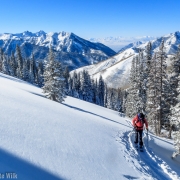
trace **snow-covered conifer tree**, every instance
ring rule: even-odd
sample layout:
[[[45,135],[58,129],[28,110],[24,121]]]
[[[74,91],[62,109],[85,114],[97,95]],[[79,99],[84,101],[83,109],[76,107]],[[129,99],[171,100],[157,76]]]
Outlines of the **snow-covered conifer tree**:
[[[14,52],[11,53],[10,62],[11,68],[11,72],[10,72],[12,76],[16,76],[17,63],[14,55]]]
[[[96,103],[96,92],[97,94],[96,90],[97,91],[94,79],[91,80],[92,90],[92,101],[95,105]]]
[[[4,74],[8,74],[9,76],[9,68],[8,59],[6,58],[8,58],[4,53],[3,56],[2,67],[2,71]]]
[[[122,96],[122,113],[126,114],[126,107],[127,95],[128,95],[127,90],[124,90],[122,94],[123,98]]]
[[[20,48],[17,44],[16,49],[16,54],[17,68],[17,73],[16,73],[18,78],[22,79],[23,77],[23,60]]]
[[[68,90],[68,94],[69,96],[73,96],[73,78],[72,80],[71,75],[68,80],[68,88],[69,86]]]
[[[96,95],[95,94],[96,98],[95,104],[96,103],[98,105],[100,105],[100,100],[99,93],[98,82],[96,78],[95,83]]]
[[[82,99],[89,102],[92,102],[93,95],[92,88],[91,80],[89,75],[87,71],[84,70],[82,73],[81,84],[81,91]]]
[[[43,77],[43,62],[41,61],[39,61],[38,66],[38,70],[37,79],[37,83],[39,87],[42,87],[44,82]]]
[[[58,91],[56,97],[57,101],[61,103],[65,100],[63,99],[66,98],[65,84],[64,71],[64,70],[60,61],[56,61],[55,64],[55,69],[56,67],[55,73],[55,77],[53,78],[57,81],[55,81],[56,85]]]
[[[104,100],[105,86],[104,81],[101,75],[100,76],[98,86],[98,91],[100,104],[98,105],[103,106],[104,106]]]
[[[147,97],[147,103],[146,105],[147,117],[149,125],[153,128],[155,132],[157,132],[156,128],[156,124],[158,121],[158,113],[157,94],[157,90],[156,79],[157,75],[156,60],[156,53],[155,53],[151,60],[150,67],[151,71],[149,73],[148,77],[148,81],[147,88],[148,86]]]
[[[29,82],[33,84],[35,83],[35,80],[33,66],[33,61],[30,61],[30,65],[29,76]]]
[[[121,89],[119,87],[117,90],[117,97],[115,110],[119,112],[122,112],[122,100],[123,102],[122,98],[123,98]]]
[[[174,127],[175,132],[174,135],[174,143],[175,151],[172,156],[175,157],[180,154],[180,74],[178,77],[178,84],[177,89],[178,95],[176,99],[176,104],[175,106],[171,106],[171,117],[170,119],[171,127]]]
[[[156,53],[151,61],[150,69],[151,69],[148,79],[148,102],[147,107],[149,124],[153,126],[154,130],[157,135],[160,135],[162,126],[163,125],[168,121],[169,111],[170,113],[169,98],[168,94],[169,88],[167,74],[166,69],[167,65],[166,64],[166,55],[164,51],[164,42],[163,40],[157,53]]]
[[[105,84],[105,88],[104,97],[104,107],[107,107],[108,99],[108,89],[107,84]]]
[[[147,66],[143,51],[141,51],[140,56],[140,69],[139,78],[140,84],[139,82],[140,87],[139,89],[140,105],[140,112],[144,112],[142,113],[146,114],[146,110],[147,96],[147,81],[148,77],[147,75],[146,66]]]
[[[158,89],[157,91],[157,95],[159,98],[159,121],[158,130],[158,134],[160,134],[162,126],[163,125],[169,121],[168,117],[169,115],[170,110],[170,106],[168,102],[168,91],[169,87],[168,84],[168,79],[166,70],[167,66],[166,61],[166,55],[164,51],[164,42],[162,39],[162,42],[160,46],[159,51],[157,54],[157,75],[156,80]]]
[[[29,73],[27,65],[27,61],[25,60],[24,59],[23,66],[23,79],[24,81],[28,81],[29,79]]]
[[[62,66],[60,62],[59,61],[55,61],[54,56],[53,50],[54,49],[50,48],[48,59],[48,61],[46,61],[44,75],[44,81],[43,92],[45,93],[46,97],[54,101],[60,102],[64,101],[65,95],[65,87],[63,72]]]
[[[107,108],[112,109],[114,109],[114,104],[113,99],[114,101],[113,97],[114,95],[113,88],[108,88],[107,101]]]
[[[132,117],[138,112],[134,112],[136,111],[135,106],[135,101],[134,96],[137,92],[136,87],[136,58],[134,57],[132,61],[130,75],[130,86],[126,91],[126,97],[125,106],[126,112],[126,116],[131,117]]]
[[[34,57],[34,54],[32,54],[31,62],[32,64],[32,69],[35,83],[38,84],[38,69],[36,63],[36,61]]]
[[[80,78],[80,73],[77,74],[75,70],[74,73],[72,77],[72,83],[73,81],[72,88],[72,96],[76,98],[80,98],[81,94],[80,96],[80,89],[81,85]]]
[[[149,42],[146,47],[146,51],[145,49],[146,53],[145,61],[146,67],[145,65],[146,73],[147,78],[148,77],[148,73],[149,75],[151,69],[150,68],[151,61],[152,57],[151,50],[152,52],[152,47],[151,42]]]
[[[176,151],[173,156],[175,156],[179,153],[180,153],[180,125],[179,127],[180,119],[180,67],[180,46],[179,44],[178,50],[175,57],[173,57],[172,62],[172,66],[170,78],[171,95],[171,99],[170,103],[171,107],[170,120],[170,126],[169,137],[171,137],[171,133],[173,127],[175,131],[176,130],[174,142]],[[177,131],[178,129],[179,131]]]
[[[64,73],[65,83],[65,87],[66,95],[68,95],[69,91],[68,93],[69,87],[68,80],[70,76],[69,72],[69,68],[67,67],[66,67]]]

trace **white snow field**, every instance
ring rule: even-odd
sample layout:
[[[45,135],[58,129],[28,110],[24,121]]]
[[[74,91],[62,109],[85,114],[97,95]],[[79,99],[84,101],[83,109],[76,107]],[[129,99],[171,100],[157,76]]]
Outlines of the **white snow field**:
[[[73,98],[67,97],[64,103],[60,104],[49,100],[44,97],[41,89],[25,82],[9,76],[0,73],[0,176],[6,176],[7,172],[16,173],[17,179],[24,180],[95,180],[108,180],[139,179],[144,180],[159,179],[180,179],[180,157],[172,161],[171,156],[173,149],[172,141],[156,137],[150,133],[148,146],[146,136],[144,140],[146,147],[144,152],[140,152],[135,149],[133,145],[133,136],[131,125],[128,119],[119,116],[118,112],[113,111],[96,105]]]

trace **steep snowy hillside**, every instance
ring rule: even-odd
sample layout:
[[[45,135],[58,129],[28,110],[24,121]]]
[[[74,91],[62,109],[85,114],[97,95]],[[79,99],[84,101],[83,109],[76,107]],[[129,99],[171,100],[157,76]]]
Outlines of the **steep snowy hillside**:
[[[120,117],[117,112],[86,102],[76,99],[68,97],[63,104],[56,103],[45,98],[42,93],[42,90],[32,85],[17,79],[0,73],[0,106],[1,112],[0,135],[0,158],[1,176],[7,177],[7,172],[13,172],[16,178],[22,180],[63,180],[67,179],[76,180],[99,180],[136,179],[149,180],[154,179],[158,180],[180,179],[180,157],[173,161],[170,157],[173,151],[172,141],[156,137],[150,133],[149,138],[149,144],[144,136],[144,142],[146,146],[145,151],[142,153],[135,149],[132,142],[134,136],[131,125],[128,119]]]
[[[93,64],[99,62],[108,58],[116,54],[113,50],[102,44],[98,43],[93,43],[81,38],[76,35],[72,33],[63,32],[55,33],[45,33],[44,31],[40,31],[36,33],[28,32],[30,31],[26,31],[18,34],[9,34],[11,33],[0,34],[0,46],[6,54],[11,55],[12,52],[15,52],[16,45],[20,45],[24,58],[29,58],[33,53],[36,60],[43,60],[46,58],[49,51],[49,48],[51,45],[56,52],[56,58],[62,61],[64,65],[68,65],[70,69],[75,69],[87,65]]]
[[[115,51],[117,52],[122,48],[127,45],[133,42],[139,42],[144,43],[148,41],[153,40],[156,38],[154,37],[149,36],[135,37],[124,37],[120,36],[118,37],[114,37],[98,38],[89,38],[88,40],[92,42],[99,42],[106,45],[111,48]]]
[[[138,43],[132,43],[125,47],[116,55],[102,62],[92,65],[77,69],[76,71],[79,72],[83,71],[84,69],[88,71],[90,75],[94,78],[98,78],[101,74],[105,81],[109,86],[116,88],[120,87],[125,88],[128,86],[128,82],[131,65],[131,61],[132,61],[134,55],[135,55],[139,52],[139,48],[140,49],[144,50],[147,45],[148,42],[142,44],[141,42],[136,42]],[[158,50],[163,38],[165,47],[166,54],[170,56],[176,53],[178,45],[180,44],[180,33],[178,30],[177,32],[166,35],[151,41],[152,45],[152,51],[154,52],[158,51]]]

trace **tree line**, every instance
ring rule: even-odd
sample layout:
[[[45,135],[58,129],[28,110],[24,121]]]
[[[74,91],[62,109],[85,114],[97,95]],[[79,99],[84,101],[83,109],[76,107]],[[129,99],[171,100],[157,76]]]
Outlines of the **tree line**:
[[[46,97],[54,101],[63,102],[66,95],[70,96],[89,102],[121,112],[122,108],[123,100],[122,102],[123,93],[120,89],[108,88],[101,75],[99,79],[94,80],[85,70],[82,72],[77,73],[75,70],[71,76],[68,67],[64,67],[60,62],[61,61],[56,60],[54,50],[53,52],[52,46],[49,50],[49,53],[47,59],[43,61],[35,60],[33,53],[31,57],[32,58],[28,59],[23,58],[21,50],[17,44],[16,51],[11,53],[10,57],[4,54],[2,49],[0,49],[0,71],[5,74],[13,76],[28,82],[36,85],[42,88],[44,93]]]
[[[5,54],[2,49],[1,47],[0,50],[0,71],[4,73],[5,74],[13,76],[28,82],[33,84],[37,84],[40,87],[44,86],[43,85],[43,75],[44,71],[43,62],[41,61],[36,62],[34,58],[34,56],[32,53],[32,57],[29,59],[24,59],[22,56],[22,54],[19,46],[17,44],[16,48],[16,52],[12,52],[10,57]],[[16,57],[15,55],[16,53]]]
[[[176,151],[174,155],[180,154],[180,120],[179,116],[180,108],[180,45],[176,54],[170,59],[171,65],[169,71],[167,68],[167,55],[165,52],[164,41],[162,41],[158,51],[152,54],[152,46],[150,42],[148,44],[145,51],[139,50],[139,54],[133,58],[131,66],[130,79],[130,87],[126,90],[125,97],[125,112],[128,117],[134,117],[138,112],[142,112],[146,115],[149,124],[152,129],[156,135],[160,136],[162,133],[162,129],[165,129],[169,131],[169,138],[171,138],[172,129],[174,132],[174,143]]]

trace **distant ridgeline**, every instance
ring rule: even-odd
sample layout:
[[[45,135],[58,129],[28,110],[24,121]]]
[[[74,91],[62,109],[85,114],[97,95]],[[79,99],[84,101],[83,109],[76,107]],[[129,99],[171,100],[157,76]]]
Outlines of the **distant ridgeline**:
[[[26,31],[18,34],[12,34],[8,33],[0,34],[0,46],[5,54],[9,56],[13,53],[15,53],[16,46],[19,45],[23,59],[27,59],[32,57],[32,53],[34,56],[35,61],[46,60],[49,50],[50,45],[54,51],[55,58],[61,61],[63,65],[68,66],[70,70],[78,68],[84,66],[93,64],[109,58],[117,53],[105,45],[98,43],[93,43],[79,37],[72,33],[61,32],[57,33],[45,33],[44,31],[40,31],[36,33],[28,32],[30,31]]]
[[[145,58],[146,54],[146,48],[148,44],[148,42],[144,43],[140,42],[135,42],[126,46],[120,50],[119,51],[115,56],[111,57],[106,60],[90,66],[86,66],[78,69],[75,71],[80,72],[84,70],[88,71],[88,72],[94,79],[94,81],[97,77],[97,79],[101,76],[102,76],[105,82],[109,87],[116,88],[121,88],[125,89],[130,86],[129,85],[129,79],[130,75],[131,63],[133,59],[136,55],[139,55],[139,51],[143,52],[143,55]],[[179,31],[172,33],[171,33],[167,35],[160,37],[150,41],[151,43],[151,54],[155,54],[154,53],[159,51],[159,48],[163,39],[164,43],[164,52],[167,54],[165,55],[169,58],[166,58],[167,62],[168,70],[169,68],[172,60],[170,59],[177,53],[178,49],[178,45],[180,44],[180,33]]]

